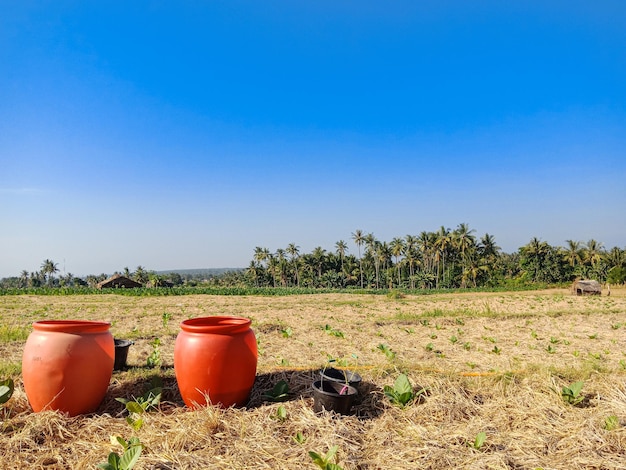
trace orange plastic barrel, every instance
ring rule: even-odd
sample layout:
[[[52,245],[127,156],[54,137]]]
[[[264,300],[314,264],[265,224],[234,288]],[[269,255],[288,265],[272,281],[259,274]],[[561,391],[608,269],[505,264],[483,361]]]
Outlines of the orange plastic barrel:
[[[33,329],[26,342],[23,353],[22,374],[24,389],[32,409],[36,412],[47,410],[57,410],[73,416],[92,412],[96,410],[106,394],[112,373],[115,355],[114,339],[110,332],[110,323],[78,320],[52,320],[33,322]]]
[[[225,316],[215,316],[190,319],[181,322],[181,330],[176,339],[174,353],[174,363],[175,375],[182,398],[186,405],[193,409],[210,404],[225,407],[244,405],[247,401],[256,377],[257,357],[257,346],[255,334],[250,327],[251,322],[248,318]]]

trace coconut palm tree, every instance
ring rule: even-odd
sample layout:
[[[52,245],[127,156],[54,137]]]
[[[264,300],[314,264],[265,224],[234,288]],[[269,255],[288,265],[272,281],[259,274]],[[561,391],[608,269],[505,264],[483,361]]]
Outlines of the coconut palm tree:
[[[299,247],[294,244],[296,243],[290,243],[285,251],[291,256],[292,263],[293,263],[296,280],[297,287],[300,287],[300,282],[298,268]]]
[[[41,271],[49,287],[52,281],[53,275],[59,271],[58,267],[58,263],[51,261],[53,260],[45,259],[41,266]]]
[[[601,260],[604,252],[603,244],[591,238],[586,244],[584,251],[584,262],[588,264],[593,268],[595,268]]]
[[[582,263],[582,247],[580,241],[566,240],[567,246],[564,250],[564,258],[573,269],[576,265]]]
[[[418,238],[410,234],[405,236],[405,241],[404,256],[407,261],[409,265],[409,272],[410,288],[413,289],[414,287],[414,272],[413,267],[416,260],[416,251],[418,244]]]
[[[398,281],[398,288],[401,284],[401,273],[400,256],[404,253],[405,249],[405,244],[404,240],[398,237],[394,237],[391,241],[389,245],[392,254],[395,258],[396,262]]]
[[[326,256],[326,250],[319,246],[314,248],[313,253],[312,251],[311,256],[313,264],[317,271],[318,282],[321,281],[323,270],[323,268]]]
[[[19,278],[20,286],[21,287],[23,288],[28,287],[29,281],[29,273],[27,270],[23,270],[21,273]]]
[[[348,247],[345,241],[341,240],[339,240],[339,241],[335,243],[335,247],[337,255],[340,257],[341,267],[341,271],[343,275],[344,272],[344,259],[346,254],[348,250]]]
[[[379,242],[375,238],[373,233],[368,233],[364,238],[365,245],[368,252],[372,258],[374,263],[375,272],[376,288],[379,289],[379,265],[380,261],[378,253],[378,246]]]
[[[435,235],[434,247],[436,255],[437,266],[436,283],[436,288],[440,287],[439,286],[439,281],[440,275],[439,262],[441,262],[441,273],[443,277],[445,274],[446,256],[450,247],[452,243],[452,237],[449,229],[448,229],[443,226],[441,226],[439,230]]]
[[[361,252],[361,247],[365,242],[365,238],[363,234],[362,230],[358,229],[352,234],[352,238],[358,249],[359,264],[360,276],[361,288],[365,287],[364,286],[363,275],[362,261]]]

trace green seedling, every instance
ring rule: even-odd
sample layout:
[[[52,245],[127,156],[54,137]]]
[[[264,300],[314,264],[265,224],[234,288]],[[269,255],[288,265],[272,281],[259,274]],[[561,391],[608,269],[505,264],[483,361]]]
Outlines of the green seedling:
[[[453,336],[449,338],[451,339],[449,339],[452,344],[456,344],[458,342],[458,338],[457,337],[453,335]]]
[[[0,381],[0,404],[6,403],[11,397],[14,391],[14,381],[11,378]]]
[[[386,344],[382,343],[377,346],[377,349],[384,353],[386,355],[387,359],[392,360],[396,357],[396,353]]]
[[[143,418],[140,416],[151,410],[158,408],[161,400],[162,392],[162,387],[160,383],[160,379],[156,378],[152,383],[152,387],[141,396],[130,400],[123,398],[116,398],[117,401],[125,405],[126,410],[130,413],[126,420],[131,427],[137,432],[143,425]]]
[[[120,437],[113,437],[112,435],[111,441],[113,444],[118,443],[123,447],[123,452],[121,456],[115,452],[111,452],[108,457],[108,462],[99,464],[97,468],[103,470],[131,470],[135,465],[139,459],[143,446],[138,438],[132,436],[128,441]]]
[[[309,451],[309,455],[312,459],[314,464],[318,466],[321,470],[343,470],[342,467],[337,464],[332,462],[332,460],[336,460],[336,453],[338,449],[337,445],[330,448],[326,454],[319,454],[313,451]]]
[[[330,325],[327,324],[322,328],[327,334],[338,337],[343,338],[344,336],[343,332],[340,331],[332,328]]]
[[[585,397],[581,392],[584,385],[584,381],[578,381],[573,383],[568,387],[562,387],[561,395],[563,400],[567,403],[572,405],[576,405],[583,401]]]
[[[289,397],[289,384],[284,380],[277,382],[272,389],[267,391],[263,394],[263,398],[269,401],[276,402],[281,402],[286,401]]]
[[[616,429],[620,427],[620,423],[618,417],[614,415],[612,415],[605,418],[603,428],[608,431],[611,431]]]
[[[486,434],[485,432],[481,432],[477,434],[473,443],[472,446],[474,449],[479,450],[482,448],[486,440]]]
[[[393,404],[402,407],[404,407],[424,394],[426,390],[422,389],[416,393],[413,388],[408,378],[405,374],[400,374],[395,381],[393,387],[386,385],[384,388],[384,393],[391,402]]]
[[[496,345],[496,347],[495,345],[491,352],[493,352],[495,354],[499,355],[501,353],[501,349]]]
[[[429,352],[432,352],[434,348],[434,347],[433,343],[429,343],[425,346],[425,350]]]
[[[287,418],[287,411],[284,405],[280,405],[277,409],[274,418],[281,422],[286,420]]]
[[[292,329],[289,327],[280,330],[282,335],[284,338],[288,338],[292,337],[293,333]]]
[[[293,439],[296,443],[301,445],[305,443],[306,442],[306,438],[303,434],[302,432],[297,432],[295,436],[293,436]]]
[[[174,317],[173,316],[171,313],[165,312],[162,315],[162,320],[163,328],[166,329],[170,320]]]
[[[154,348],[150,354],[147,359],[147,366],[152,368],[161,366],[160,344],[161,344],[159,337],[153,339],[153,341],[149,344]]]

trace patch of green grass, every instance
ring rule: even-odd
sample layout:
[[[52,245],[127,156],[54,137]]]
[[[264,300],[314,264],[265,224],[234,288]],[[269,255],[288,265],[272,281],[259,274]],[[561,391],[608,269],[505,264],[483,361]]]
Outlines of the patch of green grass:
[[[2,325],[0,328],[0,342],[5,343],[16,341],[25,341],[31,332],[31,328],[29,327],[20,326]]]

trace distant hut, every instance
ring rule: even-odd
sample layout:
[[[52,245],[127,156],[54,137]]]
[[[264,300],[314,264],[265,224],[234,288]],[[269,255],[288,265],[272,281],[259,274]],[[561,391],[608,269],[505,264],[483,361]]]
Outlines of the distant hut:
[[[119,274],[114,274],[114,275],[103,281],[97,284],[97,289],[110,288],[138,288],[143,287],[142,284],[135,281]]]
[[[601,285],[598,281],[594,280],[576,280],[572,286],[572,293],[579,295],[601,295]]]

